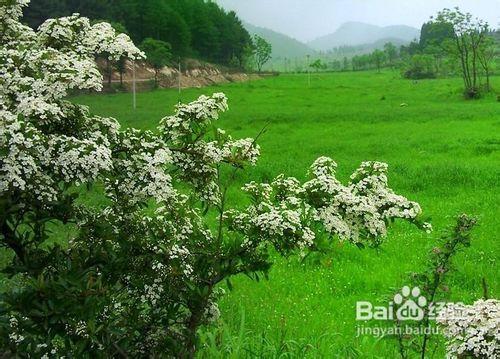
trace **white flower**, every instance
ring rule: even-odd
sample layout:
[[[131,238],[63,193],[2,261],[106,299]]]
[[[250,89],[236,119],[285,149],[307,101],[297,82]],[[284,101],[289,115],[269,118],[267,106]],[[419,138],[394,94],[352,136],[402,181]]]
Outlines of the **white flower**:
[[[476,358],[497,358],[500,354],[500,301],[493,299],[487,300],[478,300],[472,305],[455,304],[453,303],[447,305],[438,315],[437,321],[444,329],[443,333],[448,340],[447,345],[447,356],[451,358],[456,358],[460,356],[470,356]]]

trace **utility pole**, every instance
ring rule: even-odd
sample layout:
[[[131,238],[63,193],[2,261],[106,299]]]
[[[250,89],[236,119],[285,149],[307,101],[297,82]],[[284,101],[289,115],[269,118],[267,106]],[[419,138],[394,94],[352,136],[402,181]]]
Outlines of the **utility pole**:
[[[179,56],[178,63],[178,88],[179,100],[179,104],[181,101],[181,75],[182,77],[181,68],[181,59]]]
[[[133,80],[132,88],[133,94],[133,109],[136,110],[136,73],[135,64],[135,60],[133,60]]]
[[[310,64],[310,56],[308,53],[307,58],[307,64],[308,80],[308,87],[312,86],[311,85],[311,81]]]

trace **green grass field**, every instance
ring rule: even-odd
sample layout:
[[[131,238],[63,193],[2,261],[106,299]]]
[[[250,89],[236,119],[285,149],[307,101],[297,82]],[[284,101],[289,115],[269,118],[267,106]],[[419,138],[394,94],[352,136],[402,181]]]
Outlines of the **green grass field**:
[[[367,336],[356,338],[355,304],[360,299],[384,305],[384,298],[406,284],[408,272],[422,270],[427,254],[458,213],[464,212],[479,216],[480,226],[475,230],[472,247],[455,258],[455,271],[449,275],[450,299],[470,303],[482,296],[481,279],[485,277],[492,297],[500,295],[499,271],[500,195],[500,103],[493,94],[478,101],[464,101],[461,96],[461,79],[414,81],[402,80],[396,72],[377,73],[361,72],[313,75],[310,89],[305,75],[284,75],[259,81],[185,90],[181,94],[181,101],[191,101],[199,95],[223,91],[229,98],[230,111],[221,117],[218,125],[236,137],[254,136],[267,124],[269,129],[260,140],[262,155],[257,167],[248,170],[238,179],[241,184],[251,179],[266,180],[282,172],[304,179],[308,166],[320,155],[333,157],[339,165],[339,177],[345,181],[362,160],[377,160],[389,163],[390,185],[398,192],[420,203],[436,229],[430,236],[406,224],[399,223],[392,227],[386,241],[379,250],[360,250],[351,245],[335,243],[331,254],[301,265],[297,258],[277,259],[268,279],[256,284],[243,276],[234,280],[234,288],[221,302],[222,319],[216,326],[208,328],[202,334],[203,347],[201,357],[273,357],[284,356],[388,358],[397,357],[397,347],[395,341]],[[74,101],[91,106],[93,113],[116,117],[123,125],[154,130],[160,118],[171,113],[180,95],[174,90],[160,90],[155,92],[138,94],[138,108],[133,112],[131,94],[79,96]],[[234,204],[243,199],[236,188],[232,193]],[[500,89],[500,76],[492,79],[493,88]],[[435,357],[442,357],[443,349],[440,345]]]

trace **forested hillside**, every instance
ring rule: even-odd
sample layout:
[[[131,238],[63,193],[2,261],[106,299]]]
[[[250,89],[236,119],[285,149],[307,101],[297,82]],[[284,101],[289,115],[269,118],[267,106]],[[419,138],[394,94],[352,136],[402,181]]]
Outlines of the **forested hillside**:
[[[251,38],[234,12],[227,12],[214,3],[201,0],[38,0],[32,2],[25,12],[24,21],[32,27],[36,28],[49,17],[65,16],[74,13],[79,13],[94,20],[106,20],[113,23],[120,23],[137,45],[145,38],[153,38],[167,42],[171,45],[174,57],[194,57],[213,62],[226,65],[241,66],[244,60],[245,53],[251,43]]]

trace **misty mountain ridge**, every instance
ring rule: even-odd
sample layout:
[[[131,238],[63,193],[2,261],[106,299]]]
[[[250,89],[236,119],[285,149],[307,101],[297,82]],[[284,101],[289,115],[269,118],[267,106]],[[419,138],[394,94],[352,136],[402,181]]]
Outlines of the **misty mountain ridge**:
[[[420,31],[409,26],[401,25],[383,27],[357,22],[349,22],[341,25],[335,33],[321,37],[306,44],[287,35],[267,28],[257,26],[243,21],[243,25],[252,36],[256,34],[262,37],[272,45],[272,57],[271,64],[284,59],[303,58],[307,55],[316,56],[320,55],[320,52],[327,53],[334,58],[341,59],[344,57],[350,58],[354,56],[369,53],[376,49],[382,49],[387,42],[391,42],[398,47],[407,44],[414,39],[419,37]]]
[[[320,37],[307,43],[308,46],[319,51],[325,51],[330,50],[336,47],[345,46],[355,46],[375,43],[385,39],[397,39],[404,43],[407,43],[419,38],[420,33],[419,29],[404,25],[395,25],[383,27],[360,22],[348,22],[340,26],[334,33]]]

